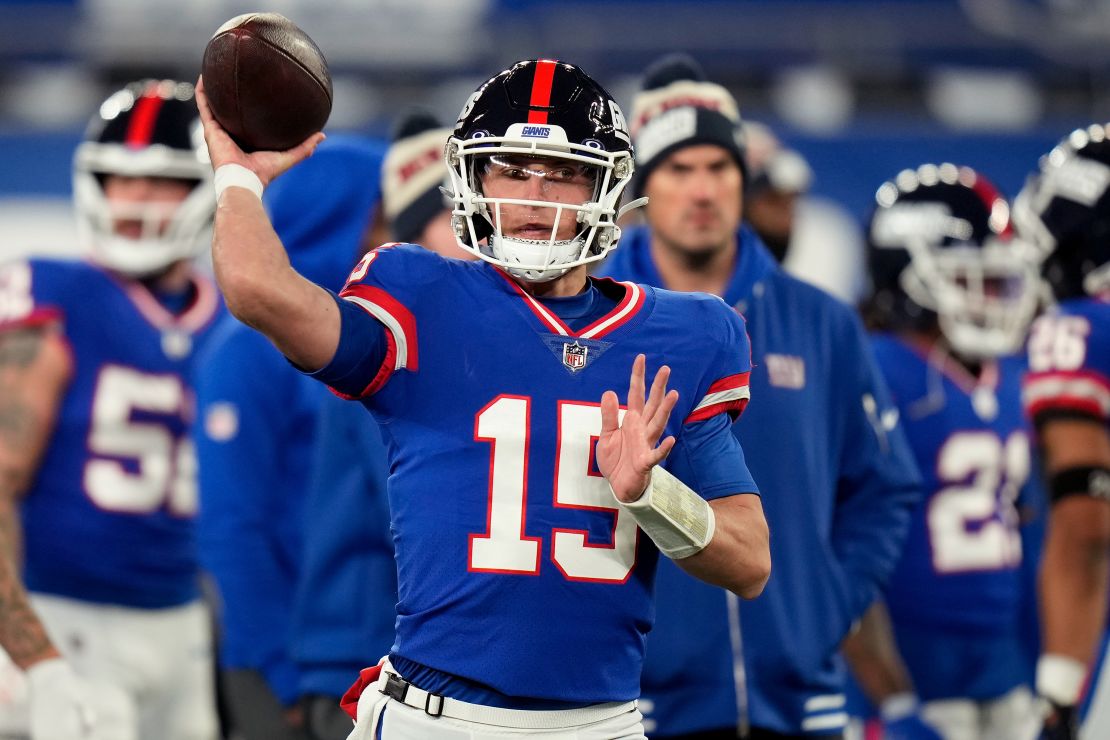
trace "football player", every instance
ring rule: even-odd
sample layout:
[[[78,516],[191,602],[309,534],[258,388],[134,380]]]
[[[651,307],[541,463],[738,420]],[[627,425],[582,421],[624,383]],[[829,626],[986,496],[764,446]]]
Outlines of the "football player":
[[[198,531],[202,563],[214,578],[219,594],[221,687],[233,727],[244,740],[286,740],[300,737],[300,676],[290,645],[295,593],[301,574],[306,529],[305,510],[319,412],[327,390],[296,370],[258,333],[227,315],[201,357],[197,383],[198,428],[197,448],[200,471],[201,516]],[[365,249],[364,242],[380,199],[380,172],[384,145],[348,135],[336,137],[267,193],[267,207],[298,271],[312,281],[336,290]]]
[[[946,163],[905,170],[879,188],[869,230],[868,251],[873,290],[864,309],[875,334],[871,340],[924,479],[925,498],[914,511],[906,546],[884,593],[897,647],[922,704],[918,714],[945,738],[1032,740],[1041,726],[1028,683],[1020,610],[1023,580],[1018,502],[1038,496],[1031,472],[1030,432],[1020,402],[1024,339],[1041,297],[1038,252],[1013,236],[1009,204],[986,178],[969,168]],[[888,718],[914,697],[888,697],[882,712]]]
[[[519,62],[485,82],[465,104],[446,148],[457,238],[479,261],[453,261],[409,244],[374,250],[357,265],[339,297],[294,273],[257,197],[265,184],[316,148],[320,133],[290,151],[243,154],[208,112],[201,83],[198,96],[220,193],[212,257],[231,311],[266,334],[295,364],[366,406],[389,438],[389,497],[399,585],[397,637],[389,656],[353,689],[358,724],[351,738],[502,738],[573,732],[579,737],[644,738],[637,699],[645,633],[651,627],[651,578],[660,552],[692,573],[748,598],[759,594],[770,573],[768,535],[756,489],[728,423],[748,402],[749,351],[742,319],[718,300],[587,278],[586,268],[618,245],[619,200],[633,173],[633,154],[622,112],[612,97],[575,65],[549,60]],[[629,386],[623,405],[611,388]]]
[[[661,59],[649,72],[632,111],[640,190],[649,197],[645,227],[632,230],[604,269],[614,277],[678,290],[711,292],[745,317],[752,335],[752,380],[760,400],[732,427],[764,492],[775,572],[762,597],[740,609],[734,596],[692,579],[663,562],[657,582],[657,623],[648,640],[643,690],[654,737],[735,737],[750,724],[751,737],[839,737],[846,722],[839,643],[870,603],[894,564],[918,490],[918,476],[857,318],[848,307],[823,292],[784,273],[755,233],[741,221],[744,168],[742,128],[736,102],[726,89],[706,80],[692,59],[682,57]]]
[[[76,213],[91,254],[86,262],[32,260],[8,265],[0,275],[2,390],[6,430],[0,437],[6,533],[16,532],[15,511],[21,514],[24,578],[33,606],[68,665],[92,685],[113,691],[111,705],[93,702],[90,713],[74,713],[64,680],[37,682],[36,671],[65,672],[65,664],[42,658],[55,654],[34,631],[34,621],[13,599],[3,599],[4,646],[18,665],[30,666],[32,735],[36,738],[86,737],[83,720],[93,719],[105,737],[211,740],[217,735],[208,611],[199,599],[194,523],[197,514],[196,463],[189,432],[194,406],[192,375],[196,358],[223,308],[214,283],[194,270],[192,260],[208,240],[214,208],[211,173],[190,84],[166,80],[131,84],[103,101],[74,157],[73,182]],[[3,592],[14,594],[19,586],[8,572]]]
[[[1028,346],[1029,373],[1023,391],[1025,406],[1034,420],[1048,480],[1051,508],[1040,579],[1042,650],[1036,677],[1037,692],[1051,703],[1052,710],[1046,722],[1045,737],[1055,739],[1075,738],[1079,722],[1077,708],[1087,685],[1091,696],[1107,690],[1107,679],[1088,675],[1105,628],[1110,585],[1110,304],[1110,123],[1073,131],[1040,161],[1040,166],[1014,201],[1014,219],[1020,233],[1039,247],[1045,256],[1044,274],[1059,305],[1034,323]],[[1110,736],[1110,698],[1093,707],[1081,737],[1098,738]]]

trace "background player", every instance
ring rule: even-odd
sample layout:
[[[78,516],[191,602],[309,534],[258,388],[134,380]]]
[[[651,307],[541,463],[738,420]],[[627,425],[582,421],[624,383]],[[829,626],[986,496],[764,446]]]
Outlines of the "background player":
[[[294,655],[300,671],[306,732],[311,740],[343,740],[351,731],[351,718],[341,710],[339,701],[360,669],[387,653],[393,642],[397,595],[396,574],[386,495],[387,453],[380,431],[368,421],[364,408],[326,393],[321,408],[312,484],[305,505],[305,558],[294,607]],[[473,257],[457,245],[450,224],[450,209],[440,189],[447,176],[442,153],[452,129],[443,127],[427,112],[415,110],[401,116],[396,125],[393,139],[382,165],[382,209],[388,220],[388,237],[395,242],[412,242],[445,256]],[[303,163],[278,181],[267,197],[302,167]],[[335,459],[350,461],[336,466]]]
[[[198,94],[221,193],[213,250],[217,274],[234,313],[266,333],[291,360],[348,395],[360,397],[390,435],[390,500],[399,575],[398,635],[389,660],[359,700],[357,737],[398,737],[506,737],[576,727],[582,737],[643,737],[635,706],[644,632],[650,623],[650,583],[656,552],[638,526],[690,572],[749,597],[759,593],[769,574],[766,524],[727,418],[746,404],[747,353],[742,321],[719,302],[588,280],[585,270],[618,242],[617,204],[634,168],[623,116],[611,97],[575,66],[544,60],[519,63],[488,80],[465,104],[448,149],[460,241],[483,259],[475,264],[449,260],[405,245],[370,253],[354,270],[340,300],[294,273],[253,192],[315,148],[319,135],[288,152],[244,155],[208,114],[203,96]],[[656,517],[660,508],[680,501],[692,512],[684,524]],[[633,369],[624,417],[610,388],[622,383]],[[645,359],[639,349],[650,348],[652,367],[660,367],[645,399]],[[655,467],[677,445],[668,461],[678,479]],[[678,480],[696,480],[701,497]]]
[[[1014,216],[1020,234],[1037,245],[1045,256],[1044,273],[1060,305],[1034,323],[1029,342],[1029,373],[1023,392],[1026,407],[1035,422],[1047,477],[1051,507],[1040,581],[1043,644],[1036,677],[1037,692],[1052,703],[1052,712],[1046,723],[1045,738],[1074,738],[1078,727],[1077,707],[1086,684],[1096,696],[1110,685],[1102,676],[1088,677],[1104,629],[1110,589],[1110,302],[1110,124],[1106,124],[1075,130],[1048,153],[1015,201]],[[1081,736],[1094,739],[1110,735],[1110,697],[1093,706]]]
[[[111,96],[100,108],[74,158],[74,206],[91,250],[91,262],[30,261],[8,265],[0,281],[3,300],[4,414],[12,423],[0,438],[7,512],[21,508],[25,581],[35,607],[59,649],[79,674],[98,686],[115,688],[115,705],[94,707],[106,736],[120,739],[150,737],[210,740],[216,736],[208,614],[198,597],[194,521],[197,511],[195,456],[188,433],[193,411],[192,378],[194,360],[222,309],[214,284],[193,269],[191,259],[207,241],[213,210],[211,174],[190,85],[167,80],[132,84]],[[12,649],[12,634],[28,624],[4,602],[5,647],[21,665],[30,657]],[[64,682],[57,683],[63,702],[56,714],[65,717]],[[3,529],[15,532],[10,516]]]
[[[1021,615],[1023,581],[1019,502],[1039,496],[1031,472],[1030,431],[1020,405],[1024,336],[1040,302],[1039,254],[1012,235],[1009,204],[986,178],[971,169],[946,163],[905,170],[879,188],[869,231],[869,258],[873,289],[866,308],[867,321],[879,331],[872,343],[925,481],[926,498],[916,507],[903,555],[884,592],[897,646],[923,704],[920,715],[946,738],[1032,739],[1040,729],[1029,688]]]
[[[199,531],[202,561],[215,580],[219,593],[221,685],[234,729],[245,740],[276,740],[299,737],[303,721],[297,705],[301,694],[299,673],[291,649],[294,596],[301,575],[304,542],[309,536],[305,510],[320,407],[328,392],[296,370],[259,334],[228,315],[219,325],[200,362],[196,395],[201,422],[197,437],[202,509]],[[267,193],[267,209],[301,276],[335,290],[368,245],[364,244],[379,197],[379,175],[384,147],[379,143],[350,136],[333,138]],[[348,597],[348,609],[358,610]]]
[[[839,643],[873,599],[896,560],[920,482],[857,317],[848,307],[817,289],[786,275],[750,228],[741,225],[743,174],[742,128],[736,102],[724,88],[706,81],[691,59],[664,58],[649,70],[631,113],[638,161],[638,186],[649,198],[645,227],[629,231],[624,245],[603,268],[612,276],[683,291],[703,291],[720,296],[746,318],[752,338],[753,382],[759,400],[733,428],[765,495],[775,573],[761,597],[740,609],[735,597],[694,580],[663,562],[657,582],[657,624],[648,639],[643,690],[656,738],[704,733],[706,738],[735,738],[751,724],[752,737],[837,736],[846,721]]]

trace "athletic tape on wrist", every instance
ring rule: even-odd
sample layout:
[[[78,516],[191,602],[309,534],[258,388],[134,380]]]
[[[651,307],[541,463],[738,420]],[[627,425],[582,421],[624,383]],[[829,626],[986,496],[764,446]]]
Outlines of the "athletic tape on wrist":
[[[231,187],[241,187],[251,192],[261,200],[264,187],[260,179],[253,171],[239,164],[230,163],[219,166],[214,173],[214,183],[217,201],[225,190]]]
[[[1036,672],[1036,689],[1038,694],[1060,705],[1073,706],[1078,703],[1087,675],[1087,666],[1082,662],[1073,658],[1056,654],[1043,654],[1038,660]]]
[[[668,557],[676,560],[689,557],[703,550],[712,539],[715,529],[715,519],[713,511],[708,502],[667,471],[657,466],[652,469],[650,482],[643,495],[633,503],[619,502],[623,510],[631,514],[638,525],[655,543],[661,552]]]

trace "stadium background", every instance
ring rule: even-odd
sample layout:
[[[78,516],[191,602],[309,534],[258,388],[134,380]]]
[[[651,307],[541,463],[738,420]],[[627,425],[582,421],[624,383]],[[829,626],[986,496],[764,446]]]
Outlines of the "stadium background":
[[[627,109],[644,67],[664,51],[692,52],[711,76],[735,92],[745,117],[766,122],[809,161],[817,176],[812,191],[837,201],[860,221],[866,216],[876,185],[900,169],[927,161],[952,160],[984,171],[1012,196],[1040,156],[1070,128],[1110,117],[1110,0],[273,0],[254,4],[227,0],[0,0],[0,242],[6,258],[29,251],[70,252],[75,242],[68,207],[70,156],[91,110],[119,83],[150,74],[195,79],[205,41],[223,21],[241,12],[265,9],[283,13],[303,27],[324,50],[334,74],[336,104],[328,130],[355,130],[385,136],[394,116],[410,104],[422,104],[450,122],[467,95],[485,76],[520,58],[545,56],[575,61],[608,86]]]

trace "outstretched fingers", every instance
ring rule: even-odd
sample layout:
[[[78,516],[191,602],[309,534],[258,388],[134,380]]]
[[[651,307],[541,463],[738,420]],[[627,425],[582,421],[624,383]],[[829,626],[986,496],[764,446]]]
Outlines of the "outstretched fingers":
[[[602,432],[603,435],[614,433],[620,426],[619,421],[619,401],[615,392],[611,391],[605,391],[601,400]]]
[[[635,358],[629,384],[629,389],[627,399],[627,406],[628,410],[643,411],[645,403],[645,390],[646,358],[644,354],[638,354]]]

